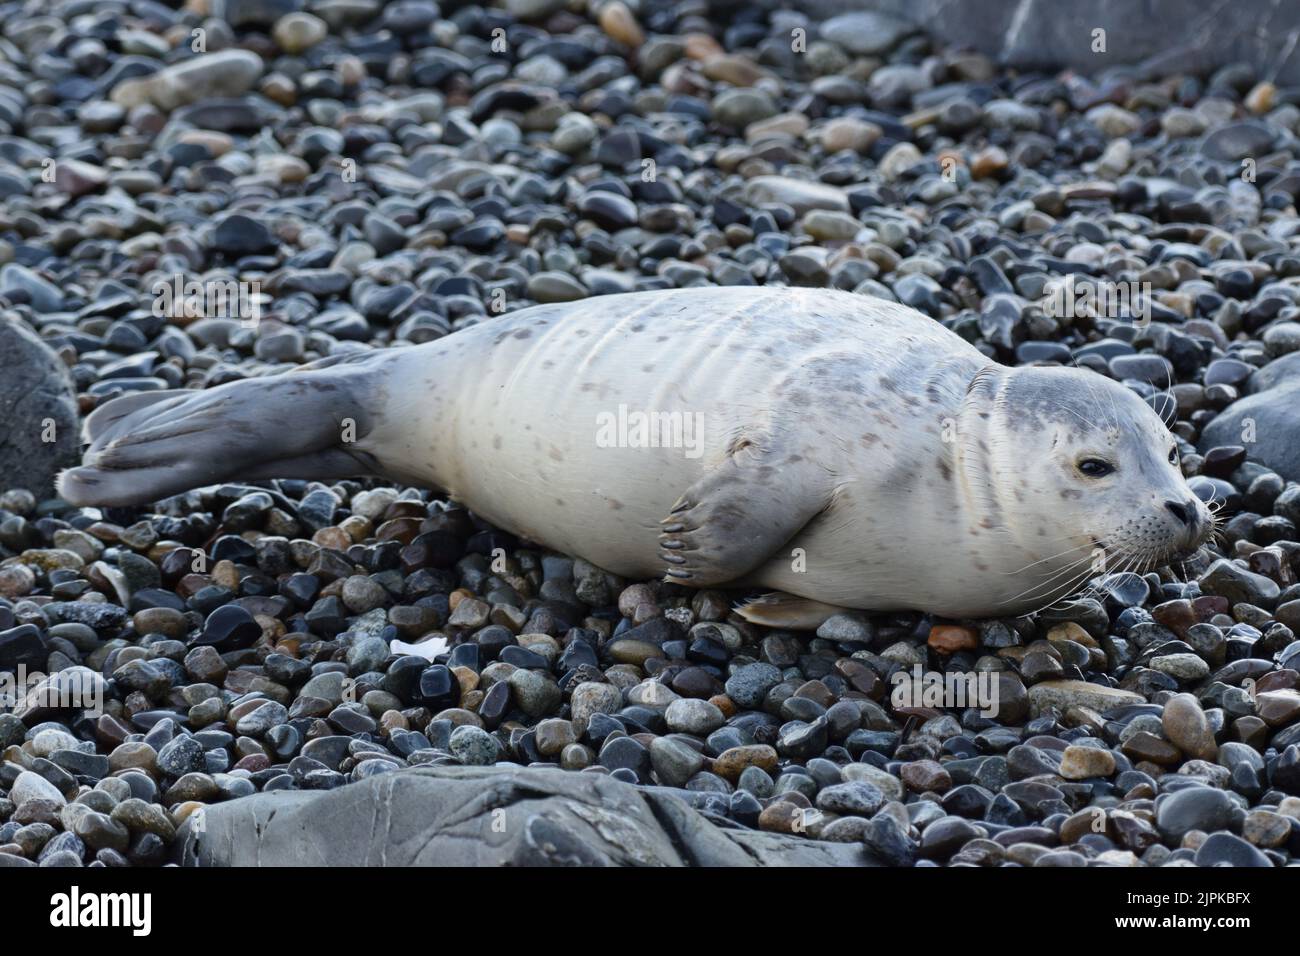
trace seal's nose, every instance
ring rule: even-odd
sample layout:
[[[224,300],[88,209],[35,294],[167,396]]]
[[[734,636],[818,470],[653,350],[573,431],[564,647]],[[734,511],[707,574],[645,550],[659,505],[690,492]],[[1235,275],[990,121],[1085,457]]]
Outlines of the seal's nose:
[[[1164,504],[1169,513],[1177,519],[1184,542],[1184,546],[1189,549],[1199,546],[1208,535],[1213,525],[1212,519],[1204,506],[1197,499],[1193,498],[1186,501],[1169,500]]]
[[[1171,500],[1166,502],[1165,507],[1182,525],[1188,526],[1192,523],[1195,512],[1194,506]]]

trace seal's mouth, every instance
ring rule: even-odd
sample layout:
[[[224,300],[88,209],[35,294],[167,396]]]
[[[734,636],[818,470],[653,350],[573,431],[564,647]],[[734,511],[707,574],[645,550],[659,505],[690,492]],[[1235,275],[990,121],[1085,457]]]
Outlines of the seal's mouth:
[[[1214,517],[1198,513],[1195,521],[1187,530],[1177,549],[1172,555],[1172,560],[1184,561],[1194,555],[1211,540],[1215,527]]]
[[[1161,515],[1162,521],[1152,526],[1150,516],[1140,520],[1136,529],[1127,525],[1115,532],[1102,536],[1089,535],[1092,546],[1100,551],[1107,568],[1122,567],[1142,573],[1191,559],[1213,540],[1217,522],[1213,513],[1194,503],[1179,509],[1169,509],[1179,521],[1175,525],[1167,515]]]
[[[1170,551],[1167,561],[1185,561],[1196,555],[1212,538],[1214,527],[1213,521],[1200,522],[1197,527],[1191,530],[1180,544]]]
[[[1149,564],[1151,568],[1172,565],[1187,561],[1197,555],[1210,540],[1213,532],[1213,523],[1206,523],[1203,527],[1199,526],[1182,536],[1180,540],[1172,545],[1162,554],[1153,557]]]

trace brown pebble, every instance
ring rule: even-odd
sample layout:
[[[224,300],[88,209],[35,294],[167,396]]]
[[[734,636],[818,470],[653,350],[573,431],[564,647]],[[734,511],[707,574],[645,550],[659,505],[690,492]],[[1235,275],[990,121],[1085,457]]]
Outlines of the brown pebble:
[[[775,749],[767,745],[743,745],[730,748],[714,759],[713,769],[715,773],[732,782],[736,781],[745,768],[755,766],[766,771],[772,771],[777,767],[778,756]]]
[[[1181,760],[1181,751],[1171,743],[1146,731],[1139,731],[1122,744],[1120,750],[1134,762],[1140,761],[1156,765],[1163,769],[1157,770],[1157,775],[1164,773],[1163,768],[1178,764]]]
[[[1009,160],[1004,150],[994,145],[978,151],[971,159],[970,168],[971,176],[976,179],[996,177],[1008,168]]]
[[[719,708],[722,712],[725,718],[732,718],[738,711],[738,707],[725,693],[708,698],[708,702]]]
[[[1175,695],[1166,702],[1162,715],[1162,729],[1165,736],[1189,758],[1213,761],[1217,755],[1217,745],[1201,706],[1193,694],[1184,693]]]
[[[758,822],[760,830],[795,835],[807,834],[815,816],[819,816],[820,812],[810,807],[803,807],[783,800],[773,802],[760,813]]]
[[[949,654],[964,650],[974,650],[979,646],[978,634],[974,629],[958,625],[936,625],[931,628],[927,643],[930,647],[943,653]]]
[[[626,46],[636,49],[644,43],[645,38],[643,30],[633,14],[621,0],[612,0],[602,7],[598,16],[598,22],[602,30],[613,39]]]
[[[899,773],[901,780],[909,790],[919,793],[931,791],[939,793],[946,792],[952,785],[951,775],[935,760],[920,760],[903,764]]]

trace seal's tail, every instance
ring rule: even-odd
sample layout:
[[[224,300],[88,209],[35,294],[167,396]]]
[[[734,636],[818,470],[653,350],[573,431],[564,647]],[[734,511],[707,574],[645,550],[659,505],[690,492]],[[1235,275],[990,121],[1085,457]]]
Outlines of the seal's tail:
[[[83,439],[89,443],[81,466],[63,472],[58,479],[58,491],[66,501],[79,506],[122,506],[154,501],[189,489],[235,479],[308,478],[329,479],[377,474],[377,462],[352,444],[372,427],[362,389],[346,369],[329,368],[239,381],[204,390],[178,390],[133,394],[114,399],[92,413],[83,424]]]

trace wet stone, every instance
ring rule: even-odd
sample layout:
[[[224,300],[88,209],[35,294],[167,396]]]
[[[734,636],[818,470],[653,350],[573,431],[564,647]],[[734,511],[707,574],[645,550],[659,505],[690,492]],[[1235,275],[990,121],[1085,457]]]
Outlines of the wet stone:
[[[470,765],[490,765],[496,761],[499,753],[499,746],[492,736],[480,728],[470,725],[463,725],[452,731],[449,744],[451,753],[462,763]]]
[[[821,790],[817,798],[817,805],[819,809],[839,814],[851,814],[861,816],[871,816],[878,810],[885,798],[875,786],[865,781],[852,781],[845,783],[832,785]]]
[[[770,664],[755,663],[741,667],[726,681],[726,693],[739,706],[752,709],[759,706],[768,691],[779,683],[781,676],[780,672]]]

